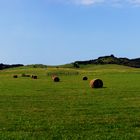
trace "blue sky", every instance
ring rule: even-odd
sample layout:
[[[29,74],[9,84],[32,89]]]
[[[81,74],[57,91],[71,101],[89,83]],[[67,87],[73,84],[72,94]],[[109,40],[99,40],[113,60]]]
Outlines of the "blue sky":
[[[87,60],[96,58],[100,56],[108,55],[113,54],[118,57],[122,57],[135,58],[140,57],[140,0],[0,0],[0,63],[15,64],[15,63],[30,64],[40,64],[56,65],[68,63],[73,62],[79,60]]]

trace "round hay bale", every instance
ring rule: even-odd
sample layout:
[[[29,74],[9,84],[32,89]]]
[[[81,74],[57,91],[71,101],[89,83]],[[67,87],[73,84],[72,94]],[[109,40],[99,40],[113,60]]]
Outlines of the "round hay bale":
[[[18,78],[18,76],[17,75],[13,75],[13,78]]]
[[[55,82],[59,82],[60,80],[58,76],[52,76],[53,81]]]
[[[102,88],[103,86],[103,81],[100,79],[94,79],[90,81],[90,87],[93,88]]]
[[[35,75],[30,76],[33,78],[31,79],[37,79],[37,76]]]
[[[34,79],[37,79],[37,76],[34,76]]]
[[[89,79],[85,76],[84,75],[83,80],[87,80]]]
[[[35,75],[34,74],[33,79],[37,79],[37,76]]]

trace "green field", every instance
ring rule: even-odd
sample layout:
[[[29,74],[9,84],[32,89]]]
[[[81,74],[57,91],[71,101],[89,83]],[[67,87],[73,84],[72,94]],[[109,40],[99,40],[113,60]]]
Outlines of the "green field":
[[[88,65],[83,67],[82,65],[80,69],[64,68],[35,68],[25,67],[9,69],[0,71],[0,139],[3,140],[31,140],[82,140],[140,140],[140,69],[131,68],[122,66],[112,65],[104,65],[94,66]],[[100,89],[91,89],[89,86],[89,80],[99,78],[103,80],[104,83],[104,87]],[[51,78],[51,74],[56,73],[60,77],[61,81],[57,83],[54,83]],[[26,77],[21,77],[22,73],[29,74],[33,74],[38,76],[37,80]],[[89,77],[88,81],[83,81],[81,77],[85,76]],[[20,78],[13,78],[13,74],[17,74]]]

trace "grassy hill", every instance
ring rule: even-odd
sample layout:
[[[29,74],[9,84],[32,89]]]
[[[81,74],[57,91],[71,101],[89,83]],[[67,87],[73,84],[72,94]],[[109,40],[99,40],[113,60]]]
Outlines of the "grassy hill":
[[[83,61],[77,61],[73,63],[75,67],[80,65],[81,64],[87,65],[88,64],[95,64],[99,65],[97,64],[103,64],[101,65],[106,64],[115,64],[127,66],[133,67],[140,68],[140,58],[133,59],[123,58],[118,58],[113,55],[109,55],[111,56],[103,56],[98,58],[98,59]]]
[[[72,140],[79,139],[83,140],[87,139],[92,140],[104,140],[102,139],[110,140],[114,139],[123,140],[133,139],[138,140],[140,139],[140,110],[139,112],[140,104],[140,69],[118,65],[80,65],[80,68],[72,68],[67,66],[40,68],[36,68],[28,66],[21,67],[2,70],[0,74],[0,106],[1,104],[0,113],[0,138],[4,140],[9,139],[18,139],[50,140],[54,139],[61,140],[61,139]],[[102,79],[104,83],[104,87],[100,89],[91,89],[89,86],[89,81],[94,78],[98,78]],[[51,76],[53,74],[60,76],[60,82],[56,83],[52,81]],[[20,77],[23,73],[31,75],[37,75],[39,79],[33,79],[29,77]],[[87,76],[88,80],[83,82],[82,78],[83,76]],[[16,73],[19,78],[12,78]]]

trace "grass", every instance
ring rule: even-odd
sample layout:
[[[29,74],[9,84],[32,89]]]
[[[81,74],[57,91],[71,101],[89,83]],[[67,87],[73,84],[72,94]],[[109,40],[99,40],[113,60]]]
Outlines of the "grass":
[[[81,69],[59,68],[50,68],[46,69],[36,68],[30,68],[8,69],[0,72],[0,78],[0,137],[2,140],[13,139],[21,140],[25,139],[40,140],[57,140],[61,139],[68,140],[118,140],[140,140],[140,90],[140,69],[136,69],[132,68],[113,65],[102,65],[104,66],[82,67]],[[89,81],[94,78],[101,78],[104,82],[104,88],[100,89],[91,89],[89,86]],[[39,78],[37,80],[25,77],[20,77],[16,79],[12,78],[13,73],[19,75],[23,73],[36,74]],[[57,83],[53,82],[50,75],[47,74],[53,72],[58,72],[61,82]],[[82,78],[85,74],[90,79],[87,81],[83,81]],[[75,75],[78,70],[79,75]],[[68,72],[72,74],[67,74]]]

